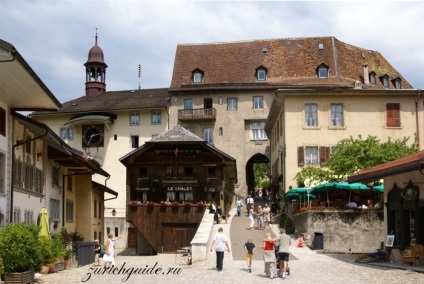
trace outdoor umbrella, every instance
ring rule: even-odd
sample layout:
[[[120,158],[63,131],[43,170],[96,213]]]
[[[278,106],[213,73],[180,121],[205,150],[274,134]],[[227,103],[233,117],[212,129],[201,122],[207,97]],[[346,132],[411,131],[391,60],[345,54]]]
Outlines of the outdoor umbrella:
[[[340,190],[340,188],[338,188],[334,185],[337,183],[333,182],[328,182],[316,186],[311,189],[310,193],[316,195],[322,194],[326,194],[328,207],[330,202],[329,198],[328,193],[336,192]]]
[[[340,182],[336,182],[335,184],[336,188],[338,188],[344,190],[349,190],[349,201],[350,203],[351,196],[351,192],[354,190],[369,190],[369,189],[365,184],[359,183],[354,183]]]
[[[308,193],[310,194],[307,193],[308,189],[307,187],[301,187],[297,188],[293,188],[288,191],[284,196],[290,200],[294,199],[298,199],[299,198],[301,202],[303,197],[304,204],[307,197],[308,198],[312,200],[312,199],[316,199],[316,196],[312,194]]]
[[[43,207],[40,212],[40,222],[39,224],[40,228],[39,237],[44,236],[48,238],[50,238],[49,222],[47,209],[44,207]]]
[[[380,193],[384,193],[384,185],[376,185],[378,186],[374,186],[373,185],[372,190],[377,192]]]

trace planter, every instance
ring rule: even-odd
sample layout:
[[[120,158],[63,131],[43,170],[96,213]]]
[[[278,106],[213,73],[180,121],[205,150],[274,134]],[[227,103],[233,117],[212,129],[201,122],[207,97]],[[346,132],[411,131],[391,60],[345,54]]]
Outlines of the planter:
[[[28,270],[28,271],[17,273],[13,273],[5,274],[4,279],[5,280],[4,282],[5,284],[20,283],[32,283],[32,282],[34,279],[34,271],[32,270]]]
[[[54,266],[54,270],[55,272],[60,271],[65,269],[64,259],[62,258],[58,258],[55,263]]]
[[[48,274],[49,270],[49,267],[47,266],[42,266],[39,273],[42,274]]]

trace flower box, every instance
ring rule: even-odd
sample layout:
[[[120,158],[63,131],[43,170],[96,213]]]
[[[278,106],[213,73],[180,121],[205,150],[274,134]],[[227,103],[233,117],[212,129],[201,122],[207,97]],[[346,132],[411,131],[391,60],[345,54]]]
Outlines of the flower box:
[[[5,282],[4,281],[5,284],[12,283],[32,283],[34,279],[34,270],[28,270],[28,271],[17,273],[9,273],[5,274],[4,278]]]

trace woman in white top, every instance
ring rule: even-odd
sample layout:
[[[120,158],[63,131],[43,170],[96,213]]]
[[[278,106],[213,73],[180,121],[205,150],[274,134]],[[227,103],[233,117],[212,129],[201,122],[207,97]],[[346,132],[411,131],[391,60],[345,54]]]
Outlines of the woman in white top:
[[[114,261],[114,254],[115,254],[113,241],[112,240],[113,235],[111,234],[108,235],[108,239],[106,242],[106,248],[104,256],[103,255],[104,267],[105,269],[109,268]]]

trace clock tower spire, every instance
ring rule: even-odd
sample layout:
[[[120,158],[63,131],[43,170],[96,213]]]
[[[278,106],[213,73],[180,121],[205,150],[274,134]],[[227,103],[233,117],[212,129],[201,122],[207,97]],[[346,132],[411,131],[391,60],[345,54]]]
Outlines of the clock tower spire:
[[[86,89],[85,87],[86,92],[86,96],[94,96],[101,95],[105,94],[106,90],[106,80],[105,82],[107,64],[104,61],[104,57],[102,49],[97,45],[98,38],[97,31],[96,27],[95,44],[89,51],[87,61],[84,65],[86,68]]]

